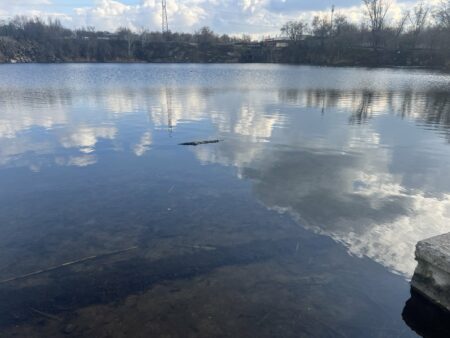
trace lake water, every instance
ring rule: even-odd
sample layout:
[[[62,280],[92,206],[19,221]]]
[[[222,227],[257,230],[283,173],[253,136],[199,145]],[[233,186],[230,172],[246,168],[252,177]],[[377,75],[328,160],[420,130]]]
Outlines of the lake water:
[[[51,337],[69,334],[76,337],[404,337],[415,336],[413,323],[401,314],[410,295],[409,280],[415,268],[414,247],[418,240],[450,231],[450,76],[434,72],[386,69],[327,68],[271,65],[4,65],[0,67],[0,328],[0,337]],[[185,147],[178,143],[217,139],[221,142]]]

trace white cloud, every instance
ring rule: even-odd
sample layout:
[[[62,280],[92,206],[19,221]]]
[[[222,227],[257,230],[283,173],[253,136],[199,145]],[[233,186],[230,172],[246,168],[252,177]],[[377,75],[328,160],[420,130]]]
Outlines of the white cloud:
[[[271,35],[277,35],[282,24],[288,20],[304,19],[309,21],[315,15],[329,12],[331,5],[331,1],[255,0],[169,0],[167,4],[169,25],[173,31],[184,31],[191,32],[206,25],[219,33],[238,34],[247,33],[256,37]],[[101,0],[95,1],[89,5],[68,7],[62,7],[63,1],[36,0],[26,1],[0,2],[0,15],[4,18],[20,14],[29,15],[59,17],[63,23],[72,27],[91,26],[104,30],[115,30],[122,25],[135,29],[143,28],[153,30],[160,30],[161,24],[161,6],[159,0],[143,0],[137,4],[128,4],[119,0]],[[364,8],[359,0],[334,1],[338,12],[345,14],[353,21],[360,22],[363,18]],[[407,1],[393,0],[390,12],[390,20],[394,21],[400,17],[403,10],[411,9],[417,1]],[[440,0],[431,0],[426,3],[430,5],[437,4]]]
[[[74,8],[74,12],[76,17],[76,22],[84,26],[94,26],[100,29],[114,30],[121,26],[125,26],[136,30],[142,28],[153,30],[159,30],[161,26],[161,7],[159,1],[144,1],[140,4],[136,5],[127,5],[115,0],[102,0],[97,2],[94,6]],[[197,24],[206,19],[208,15],[206,11],[202,6],[205,2],[193,1],[169,1],[167,5],[168,15],[168,19],[173,30],[192,30]]]
[[[44,18],[57,18],[69,26],[72,22],[73,18],[69,13],[62,12],[57,10],[54,6],[54,1],[48,0],[22,0],[6,1],[0,0],[0,20],[10,19],[16,16],[26,16]]]

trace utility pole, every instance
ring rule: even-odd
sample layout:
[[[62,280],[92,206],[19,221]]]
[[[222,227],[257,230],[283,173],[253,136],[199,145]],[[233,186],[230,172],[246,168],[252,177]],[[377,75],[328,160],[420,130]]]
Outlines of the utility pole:
[[[164,34],[169,32],[168,22],[167,15],[167,7],[166,0],[161,0],[162,10],[162,32],[163,36]]]

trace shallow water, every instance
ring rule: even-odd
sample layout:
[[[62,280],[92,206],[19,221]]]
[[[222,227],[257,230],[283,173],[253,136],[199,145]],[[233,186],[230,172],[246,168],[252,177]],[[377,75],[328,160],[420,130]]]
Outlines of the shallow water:
[[[142,336],[193,337],[236,336],[253,337],[344,336],[348,337],[415,336],[414,331],[403,321],[402,310],[410,296],[408,281],[415,267],[414,248],[416,241],[450,231],[450,75],[410,70],[301,67],[270,65],[79,65],[2,65],[0,69],[0,277],[2,281],[89,257],[86,261],[0,284],[0,329],[8,336],[55,336],[62,335],[106,337]],[[178,145],[183,142],[218,139],[220,143],[191,146]]]

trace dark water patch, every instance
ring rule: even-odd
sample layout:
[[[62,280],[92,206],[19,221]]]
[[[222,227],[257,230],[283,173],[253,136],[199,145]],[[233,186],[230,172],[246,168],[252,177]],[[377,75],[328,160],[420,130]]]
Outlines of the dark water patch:
[[[404,295],[399,295],[397,290],[408,284],[402,278],[385,272],[383,267],[368,260],[352,257],[342,248],[324,236],[306,237],[300,236],[296,239],[266,240],[225,247],[201,244],[174,246],[173,250],[178,252],[176,256],[153,261],[138,257],[105,264],[85,264],[81,270],[49,274],[49,282],[38,286],[5,288],[0,295],[2,318],[14,309],[15,318],[10,317],[2,323],[3,330],[11,330],[13,324],[31,328],[36,333],[42,329],[39,325],[42,320],[62,331],[68,323],[74,323],[84,330],[82,336],[94,336],[104,328],[104,321],[121,321],[124,316],[129,317],[125,323],[111,324],[115,335],[122,336],[114,330],[144,330],[149,320],[160,328],[160,334],[164,335],[175,327],[177,332],[173,337],[184,337],[184,332],[193,326],[198,329],[197,335],[203,337],[219,337],[217,333],[199,325],[205,318],[213,314],[216,323],[227,333],[238,325],[251,337],[298,337],[298,333],[309,336],[334,336],[375,337],[393,335],[411,336],[399,322]],[[192,316],[192,312],[203,313],[202,317]],[[150,245],[141,252],[153,249]],[[42,333],[42,337],[54,335]],[[133,307],[134,301],[140,305]]]
[[[273,241],[260,241],[229,247],[218,247],[213,250],[197,250],[193,253],[161,259],[153,262],[141,257],[136,257],[123,261],[115,262],[109,265],[103,265],[97,269],[84,271],[75,271],[71,270],[48,272],[49,282],[43,285],[17,288],[13,286],[2,286],[0,293],[0,327],[14,325],[31,319],[37,315],[35,309],[55,316],[63,309],[75,309],[94,304],[107,303],[119,300],[131,294],[140,293],[153,285],[163,281],[190,278],[206,273],[216,268],[223,266],[247,264],[268,259],[275,256],[290,254],[296,249],[297,241],[292,239]],[[302,244],[302,251],[307,248]],[[313,243],[306,246],[317,245]]]
[[[450,337],[450,313],[433,304],[418,292],[411,289],[411,298],[407,301],[402,313],[402,317],[409,327],[423,337]]]

